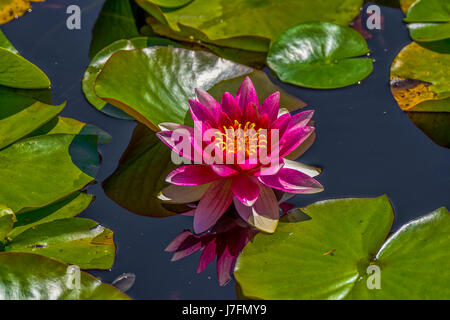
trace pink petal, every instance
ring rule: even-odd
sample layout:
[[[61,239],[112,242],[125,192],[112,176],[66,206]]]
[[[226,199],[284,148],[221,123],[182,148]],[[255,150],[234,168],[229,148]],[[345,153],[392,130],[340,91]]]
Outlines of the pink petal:
[[[217,120],[219,114],[221,110],[220,104],[208,93],[205,91],[201,89],[197,89],[195,90],[196,98],[200,103],[206,107],[215,118]]]
[[[280,102],[280,94],[279,92],[275,92],[268,97],[267,97],[261,105],[258,110],[260,115],[262,115],[266,114],[268,117],[270,123],[271,123],[277,118],[279,110]]]
[[[199,262],[197,269],[197,273],[199,273],[203,272],[206,268],[216,257],[216,240],[214,237],[204,248],[200,257]]]
[[[194,231],[197,233],[202,233],[212,227],[226,211],[232,202],[233,194],[231,191],[231,179],[224,179],[213,182],[200,201],[195,213],[194,220]]]
[[[286,158],[293,160],[294,160],[298,158],[303,154],[311,147],[314,142],[316,137],[316,133],[314,131],[303,143],[286,155]]]
[[[289,193],[303,194],[310,193],[315,193],[323,191],[323,186],[319,182],[305,174],[294,169],[282,168],[276,175],[270,176],[264,176],[258,177],[259,181],[268,186],[272,188],[277,189]]]
[[[252,123],[256,123],[258,121],[259,117],[256,105],[253,104],[253,103],[249,103],[244,109],[242,120],[243,125],[244,124],[248,122]]]
[[[280,145],[279,156],[283,157],[290,153],[294,150],[306,140],[314,131],[314,127],[304,126],[305,127],[295,128],[291,130],[288,128],[283,136],[280,140]]]
[[[234,264],[237,258],[233,255],[230,252],[229,247],[225,246],[218,257],[217,262],[217,275],[220,287],[226,285],[231,279],[231,272]]]
[[[197,146],[195,143],[194,134],[194,128],[189,127],[180,125],[177,127],[173,126],[177,124],[164,123],[164,127],[160,126],[163,128],[173,128],[176,130],[169,130],[157,132],[156,135],[162,142],[170,148],[176,153],[185,158],[189,160],[201,159],[201,155],[203,151],[201,150],[201,146]]]
[[[260,167],[251,173],[254,176],[259,177],[257,176],[271,175],[275,175],[284,165],[284,159],[282,158],[277,158],[272,160],[269,164]]]
[[[281,139],[286,131],[290,122],[291,116],[289,113],[285,113],[279,117],[273,122],[271,126],[271,130],[275,130],[275,129],[279,131],[279,133],[278,137]]]
[[[227,165],[223,164],[212,164],[211,167],[214,172],[218,175],[222,177],[228,177],[236,175],[239,173],[238,171],[234,169]]]
[[[203,184],[211,182],[220,179],[221,177],[215,174],[211,168],[207,165],[197,165],[196,164],[192,165],[182,166],[172,171],[166,178],[166,182],[176,185],[185,186],[194,186]]]
[[[186,257],[196,252],[200,251],[202,247],[202,243],[200,239],[193,236],[187,238],[177,250],[172,257],[171,261],[176,261]]]
[[[289,130],[297,129],[306,126],[311,120],[314,114],[314,110],[308,110],[296,114],[292,116],[289,122],[288,129]]]
[[[192,235],[192,234],[190,231],[186,230],[175,237],[172,241],[165,249],[166,252],[172,252],[178,249],[181,245],[188,237]]]
[[[260,185],[260,195],[254,205],[250,207],[245,206],[238,201],[234,200],[234,204],[241,218],[249,224],[262,231],[270,233],[274,232],[278,223],[280,213],[280,209],[278,205],[278,202],[274,193],[273,190],[263,185]]]
[[[190,110],[192,118],[195,123],[196,121],[203,122],[209,122],[216,123],[215,117],[213,115],[208,108],[207,108],[199,102],[191,99],[189,102]]]
[[[242,112],[237,101],[236,100],[230,93],[226,92],[225,92],[222,98],[221,103],[222,111],[232,120],[240,120],[242,116]]]
[[[237,93],[236,98],[242,111],[245,107],[250,104],[254,104],[258,108],[259,104],[256,91],[252,82],[250,78],[247,76],[244,80],[239,89]]]
[[[234,177],[231,188],[234,195],[240,202],[246,206],[251,206],[255,203],[258,198],[260,191],[259,183],[256,178],[242,174]]]

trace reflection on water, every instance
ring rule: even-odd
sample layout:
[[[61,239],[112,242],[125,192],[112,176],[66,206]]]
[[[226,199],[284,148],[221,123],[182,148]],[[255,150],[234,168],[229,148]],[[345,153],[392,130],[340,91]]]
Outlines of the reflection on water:
[[[389,90],[389,71],[391,62],[396,55],[410,40],[407,30],[402,21],[403,15],[399,10],[382,7],[381,13],[384,17],[382,31],[371,31],[372,36],[368,41],[372,57],[376,60],[373,73],[359,84],[341,89],[323,91],[299,88],[277,82],[287,91],[307,102],[310,107],[316,110],[315,119],[317,138],[313,146],[302,158],[302,162],[324,168],[320,181],[325,187],[325,191],[314,195],[296,196],[292,201],[301,206],[320,200],[332,198],[388,195],[396,211],[395,229],[409,220],[442,206],[450,207],[448,192],[450,188],[450,151],[435,144],[422,133],[396,104]],[[66,13],[65,9],[72,1],[48,0],[42,3],[34,3],[33,12],[2,27],[4,31],[23,56],[40,66],[52,80],[53,103],[69,102],[62,114],[97,126],[109,133],[113,137],[111,142],[101,147],[103,161],[97,176],[99,183],[111,175],[128,143],[135,126],[134,122],[115,119],[102,114],[89,105],[81,92],[81,79],[89,61],[88,55],[92,27],[104,1],[81,1],[82,13],[81,30],[68,30],[65,26]],[[100,183],[88,188],[96,196],[96,200],[83,215],[101,222],[106,227],[114,230],[117,247],[116,263],[111,271],[91,272],[110,284],[124,273],[135,273],[136,283],[126,292],[135,299],[232,299],[236,297],[233,282],[220,288],[216,280],[215,267],[212,263],[201,275],[195,274],[199,256],[193,255],[177,262],[170,262],[170,254],[162,251],[178,233],[192,225],[191,217],[180,216],[162,219],[156,219],[135,215],[122,208],[106,197]]]

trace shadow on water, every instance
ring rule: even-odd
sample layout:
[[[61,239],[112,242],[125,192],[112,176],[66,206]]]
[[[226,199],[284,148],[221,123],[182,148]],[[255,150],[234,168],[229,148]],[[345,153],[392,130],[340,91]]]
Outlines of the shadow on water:
[[[290,93],[299,97],[308,103],[309,107],[316,110],[315,118],[317,135],[316,143],[300,160],[305,163],[317,165],[325,170],[317,179],[326,187],[323,193],[292,198],[296,205],[303,206],[316,201],[332,198],[377,196],[387,193],[396,211],[395,229],[406,222],[442,206],[450,207],[450,150],[437,146],[420,131],[397,105],[388,87],[390,64],[396,55],[410,40],[407,30],[402,21],[403,15],[399,10],[382,7],[381,11],[384,16],[384,30],[371,32],[372,36],[368,41],[372,56],[375,60],[373,73],[360,84],[341,89],[323,91],[300,88],[274,81]],[[33,4],[33,12],[1,28],[21,53],[44,70],[51,79],[54,103],[69,102],[62,114],[100,127],[112,136],[112,141],[101,146],[102,162],[96,179],[101,182],[115,170],[119,159],[129,142],[135,123],[105,116],[91,107],[85,99],[81,90],[81,79],[89,61],[88,55],[92,27],[104,1],[80,1],[82,9],[82,29],[70,31],[65,26],[66,8],[73,1],[47,0],[46,2]],[[120,207],[105,196],[100,183],[89,187],[89,192],[96,196],[96,200],[82,215],[96,220],[114,231],[117,248],[116,262],[111,271],[96,271],[91,273],[110,283],[124,273],[136,274],[136,283],[127,293],[135,299],[231,299],[236,297],[233,283],[221,288],[217,285],[214,265],[210,265],[203,274],[196,275],[197,254],[172,264],[169,255],[162,250],[180,232],[191,225],[191,219],[183,216],[160,219],[154,219],[135,215]]]

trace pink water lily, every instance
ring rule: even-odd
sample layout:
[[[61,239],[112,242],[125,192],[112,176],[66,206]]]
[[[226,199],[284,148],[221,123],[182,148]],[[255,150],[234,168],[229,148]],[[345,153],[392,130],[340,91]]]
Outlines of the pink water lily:
[[[280,92],[273,93],[260,104],[252,81],[247,77],[243,82],[234,98],[228,91],[223,95],[220,105],[208,92],[196,89],[196,100],[189,101],[191,115],[194,122],[194,127],[170,123],[161,123],[158,137],[177,154],[196,163],[178,167],[167,176],[166,181],[171,184],[160,193],[160,199],[175,203],[199,202],[194,213],[194,232],[199,233],[207,231],[218,221],[232,203],[243,220],[260,230],[271,233],[275,231],[281,211],[273,188],[289,194],[302,194],[320,192],[324,187],[312,177],[320,173],[319,169],[287,159],[287,157],[298,154],[314,132],[314,127],[309,125],[314,111],[306,111],[293,115],[286,112],[280,112]],[[206,141],[196,139],[196,132],[200,132],[204,136],[213,131],[213,139]],[[182,147],[180,136],[176,131],[182,131],[190,144],[188,149]]]

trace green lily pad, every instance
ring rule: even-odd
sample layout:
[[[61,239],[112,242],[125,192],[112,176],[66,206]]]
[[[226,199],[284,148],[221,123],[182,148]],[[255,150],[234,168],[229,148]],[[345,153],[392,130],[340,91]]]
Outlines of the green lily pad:
[[[312,219],[299,222],[290,222],[289,215],[280,221],[276,234],[270,235],[260,234],[246,246],[235,267],[235,276],[245,296],[249,298],[279,299],[449,299],[450,291],[447,284],[450,278],[449,253],[450,239],[448,235],[450,228],[450,214],[445,208],[439,209],[402,227],[385,242],[394,218],[392,207],[387,197],[383,196],[379,198],[326,200],[300,209]],[[380,278],[377,286],[377,269]]]
[[[14,88],[27,89],[35,89],[48,88],[50,85],[50,81],[43,71],[38,68],[38,67],[21,56],[17,52],[2,33],[0,41],[0,85]]]
[[[106,0],[97,19],[92,32],[93,34],[91,42],[89,55],[91,59],[101,50],[117,40],[134,38],[139,36],[139,32],[137,28],[131,1]]]
[[[408,23],[408,27],[410,31],[411,38],[416,41],[435,41],[450,38],[450,3],[446,0],[419,0],[410,6],[407,12],[407,17],[403,20]]]
[[[360,57],[370,52],[363,37],[356,31],[348,27],[344,27],[325,22],[312,22],[298,25],[283,32],[271,45],[267,60],[268,65],[277,75],[283,81],[297,85],[311,88],[326,89],[344,87],[355,83],[367,77],[373,70],[372,58]]]
[[[7,234],[12,230],[14,223],[16,219],[14,212],[10,209],[5,206],[0,204],[0,242],[3,241]]]
[[[0,296],[0,300],[106,300],[129,300],[129,297],[112,286],[104,283],[85,272],[80,272],[80,287],[76,289],[76,280],[72,281],[67,265],[52,259],[35,254],[25,253],[0,253]]]
[[[410,119],[430,137],[433,141],[442,146],[450,148],[450,72],[448,66],[450,63],[450,39],[432,43],[424,43],[420,44],[413,42],[403,48],[396,58],[395,58],[391,67],[390,82],[392,93],[401,109],[407,112]]]
[[[74,192],[81,189],[94,180],[93,176],[82,171],[91,172],[98,166],[97,137],[93,136],[58,134],[52,135],[39,136],[21,140],[0,151],[0,203],[4,204],[16,212],[28,207],[35,208],[45,206]]]
[[[124,51],[119,51],[113,54],[104,66],[96,81],[95,92],[100,98],[124,111],[142,123],[156,131],[158,123],[165,122],[171,122],[180,123],[191,122],[191,118],[188,112],[188,100],[194,97],[196,87],[207,90],[221,81],[251,73],[253,69],[218,57],[210,53],[199,51],[194,51],[181,48],[161,47],[155,47]]]
[[[0,149],[14,142],[32,132],[47,123],[61,112],[65,105],[65,103],[58,106],[49,105],[25,96],[20,96],[14,93],[9,92],[5,92],[0,89],[0,102],[2,106],[0,113]]]
[[[162,189],[168,185],[165,181],[167,174],[171,172],[175,167],[171,160],[171,150],[157,138],[154,132],[144,125],[138,125],[135,130],[129,145],[121,159],[117,170],[103,182],[103,187],[107,196],[120,205],[130,211],[139,215],[157,217],[165,217],[175,215],[180,211],[187,211],[190,209],[185,206],[170,206],[157,199],[157,196]]]
[[[34,253],[53,258],[66,263],[76,265],[83,269],[108,269],[112,267],[114,261],[115,249],[112,231],[99,225],[94,221],[82,218],[67,218],[40,224],[29,229],[21,233],[10,241],[5,247],[5,252],[25,252]]]
[[[83,77],[82,86],[83,91],[88,101],[96,108],[104,113],[117,118],[126,119],[134,119],[124,112],[108,104],[97,96],[94,91],[94,85],[98,75],[99,75],[105,64],[112,54],[120,50],[128,50],[139,49],[157,45],[165,46],[170,45],[178,46],[175,42],[166,39],[154,37],[149,38],[145,37],[139,37],[128,40],[126,39],[119,40],[112,43],[98,52],[92,60]]]
[[[347,25],[358,15],[363,2],[359,0],[346,0],[338,2],[331,0],[319,1],[297,0],[289,0],[251,1],[245,0],[225,1],[221,0],[201,1],[193,1],[181,8],[173,10],[164,10],[155,5],[155,1],[145,0],[137,0],[138,4],[146,10],[161,23],[165,23],[174,31],[186,35],[190,34],[194,37],[206,42],[211,42],[218,45],[253,51],[267,51],[270,41],[280,34],[284,30],[302,22],[317,21],[325,21],[343,25]]]
[[[94,199],[92,195],[82,192],[75,192],[67,197],[57,201],[47,206],[35,209],[26,209],[17,213],[16,217],[16,221],[13,226],[13,229],[8,233],[8,237],[12,239],[16,237],[24,231],[41,224],[57,220],[75,217],[88,207]]]

